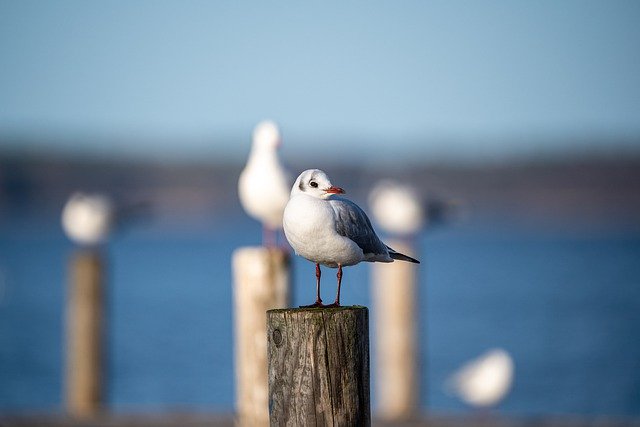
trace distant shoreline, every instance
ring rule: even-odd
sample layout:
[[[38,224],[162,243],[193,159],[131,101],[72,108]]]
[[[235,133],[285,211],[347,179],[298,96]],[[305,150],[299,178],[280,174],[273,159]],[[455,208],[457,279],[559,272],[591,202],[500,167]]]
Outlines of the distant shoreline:
[[[533,220],[613,223],[624,221],[640,225],[640,156],[611,156],[521,161],[485,164],[412,164],[403,166],[395,164],[383,166],[358,161],[348,165],[343,162],[320,163],[348,193],[351,198],[366,204],[367,193],[380,178],[392,178],[405,181],[417,187],[424,197],[452,201],[465,214],[475,217],[529,219]],[[109,193],[118,198],[150,201],[162,215],[206,218],[213,216],[241,213],[236,193],[237,180],[243,166],[242,162],[206,161],[195,163],[146,161],[56,157],[35,153],[0,153],[0,208],[6,214],[13,212],[36,212],[43,215],[57,215],[67,197],[74,191],[83,190]],[[315,166],[309,162],[288,165],[293,171]]]

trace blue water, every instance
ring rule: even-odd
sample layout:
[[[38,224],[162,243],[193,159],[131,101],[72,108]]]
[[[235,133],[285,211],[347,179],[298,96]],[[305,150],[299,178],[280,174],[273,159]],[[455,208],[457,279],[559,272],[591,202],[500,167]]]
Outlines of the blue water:
[[[508,414],[566,414],[640,416],[640,233],[602,228],[597,231],[505,226],[466,226],[443,228],[421,236],[418,242],[421,255],[420,334],[424,409],[442,412],[461,412],[469,409],[443,391],[444,378],[461,364],[492,347],[503,347],[513,355],[517,371],[512,391],[496,411]],[[230,256],[236,247],[257,244],[260,234],[257,223],[235,218],[224,229],[211,224],[185,231],[147,227],[116,236],[106,250],[109,264],[108,403],[116,411],[178,410],[232,411],[234,398]],[[0,223],[0,411],[60,411],[62,404],[63,329],[66,264],[74,249],[55,222],[16,219]],[[375,317],[375,307],[371,307],[367,265],[345,269],[343,304],[367,304]],[[311,303],[314,296],[314,265],[296,257],[294,304]],[[325,300],[333,298],[333,272],[323,275]]]

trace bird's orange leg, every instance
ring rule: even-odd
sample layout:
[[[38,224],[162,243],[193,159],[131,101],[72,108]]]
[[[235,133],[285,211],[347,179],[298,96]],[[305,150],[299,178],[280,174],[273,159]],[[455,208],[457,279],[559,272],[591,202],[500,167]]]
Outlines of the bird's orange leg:
[[[341,282],[343,273],[342,272],[342,268],[341,264],[338,264],[337,279],[337,291],[336,298],[334,302],[334,303],[328,305],[325,307],[339,307],[340,305],[340,298]]]
[[[321,272],[320,267],[318,263],[316,263],[316,277],[317,281],[316,285],[317,289],[317,295],[316,302],[313,304],[305,306],[301,306],[302,308],[323,307],[324,307],[324,303],[323,305],[322,302],[320,295],[320,284]]]
[[[278,246],[277,245],[278,238],[277,235],[277,230],[266,226],[267,225],[263,225],[262,232],[263,230],[263,246],[269,248]]]

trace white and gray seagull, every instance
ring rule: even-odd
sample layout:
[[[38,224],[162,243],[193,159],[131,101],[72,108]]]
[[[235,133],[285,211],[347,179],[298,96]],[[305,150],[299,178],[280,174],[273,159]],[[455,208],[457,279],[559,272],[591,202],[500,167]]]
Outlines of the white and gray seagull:
[[[316,264],[316,287],[317,293],[316,302],[308,307],[324,307],[320,295],[320,264],[332,268],[337,268],[337,291],[334,303],[325,306],[334,307],[340,306],[340,291],[343,267],[354,265],[363,261],[372,262],[392,262],[396,259],[419,264],[418,260],[397,252],[385,245],[376,234],[367,215],[360,207],[351,201],[338,195],[346,193],[342,188],[334,186],[324,172],[318,169],[310,169],[301,173],[293,185],[288,203],[284,211],[283,224],[285,236],[297,254]]]

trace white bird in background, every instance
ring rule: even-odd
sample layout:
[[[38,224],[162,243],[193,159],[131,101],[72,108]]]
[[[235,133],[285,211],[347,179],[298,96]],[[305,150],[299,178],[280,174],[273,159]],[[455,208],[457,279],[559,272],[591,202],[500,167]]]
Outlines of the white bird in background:
[[[276,123],[269,121],[263,121],[257,125],[253,133],[253,142],[248,161],[239,178],[238,191],[240,201],[244,209],[249,215],[262,223],[263,227],[263,243],[276,245],[277,241],[277,231],[282,228],[283,213],[289,198],[289,191],[292,179],[290,175],[280,161],[278,154],[278,149],[281,143],[280,133]]]
[[[509,353],[502,349],[492,349],[470,361],[453,374],[446,382],[446,389],[459,397],[468,404],[475,407],[486,408],[497,405],[508,393],[512,385],[514,373],[514,363]]]
[[[107,241],[111,233],[117,230],[121,230],[135,221],[143,219],[149,219],[152,215],[150,203],[140,200],[132,201],[116,200],[108,195],[96,193],[92,194],[80,192],[75,192],[68,199],[62,211],[61,222],[66,235],[77,244],[85,246],[93,246],[101,244]]]
[[[390,180],[384,180],[375,185],[369,196],[369,204],[372,209],[372,213],[375,220],[381,227],[385,231],[392,234],[408,236],[414,235],[420,231],[425,223],[425,210],[419,194],[413,187]]]
[[[391,234],[404,237],[413,237],[424,228],[451,222],[463,216],[463,203],[458,200],[447,198],[430,197],[426,201],[414,187],[391,180],[383,180],[374,186],[369,195],[368,202],[372,209],[374,219],[384,231]]]
[[[110,232],[114,222],[114,205],[111,199],[106,196],[99,194],[87,194],[78,192],[73,194],[66,203],[63,209],[62,216],[62,225],[65,232],[70,239],[79,244],[90,246],[99,244],[105,242]]]
[[[338,268],[337,277],[337,291],[334,303],[329,306],[340,306],[340,291],[342,275],[342,267],[354,265],[363,261],[372,262],[391,262],[401,260],[416,263],[420,262],[386,246],[376,235],[366,214],[359,206],[347,199],[337,196],[345,193],[342,188],[333,186],[326,174],[317,168],[303,171],[293,185],[289,201],[285,208],[283,222],[285,236],[296,253],[316,264],[316,281],[317,293],[316,302],[308,307],[324,307],[320,295],[320,264],[333,268]]]

